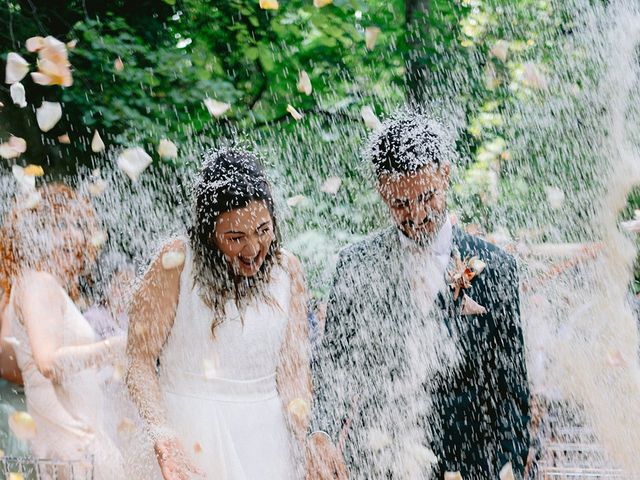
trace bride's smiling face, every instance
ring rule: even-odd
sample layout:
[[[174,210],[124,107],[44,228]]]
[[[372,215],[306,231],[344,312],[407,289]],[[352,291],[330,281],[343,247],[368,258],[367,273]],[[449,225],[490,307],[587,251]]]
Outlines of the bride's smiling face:
[[[272,218],[264,201],[252,201],[245,207],[232,210],[219,215],[215,223],[214,240],[215,244],[222,253],[236,275],[247,277],[257,274],[265,259],[274,238]]]

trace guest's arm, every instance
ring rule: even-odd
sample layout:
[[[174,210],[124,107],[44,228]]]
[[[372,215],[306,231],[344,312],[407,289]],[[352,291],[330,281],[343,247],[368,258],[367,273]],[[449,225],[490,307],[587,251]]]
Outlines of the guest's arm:
[[[501,449],[498,453],[497,472],[506,462],[511,462],[516,478],[522,477],[527,459],[530,444],[529,431],[529,385],[527,377],[523,334],[520,321],[519,288],[519,279],[515,260],[510,257],[505,269],[506,275],[502,278],[504,287],[503,307],[497,316],[496,361],[499,397],[496,406],[497,427]]]
[[[173,326],[179,295],[182,266],[166,271],[162,266],[162,254],[171,251],[185,251],[184,241],[174,240],[164,246],[145,274],[140,284],[133,294],[129,317],[130,321],[128,334],[127,353],[129,360],[126,382],[132,398],[146,424],[153,442],[160,468],[165,479],[188,478],[190,472],[195,472],[168,421],[168,417],[157,376],[156,365],[164,344]]]
[[[124,351],[124,339],[116,339],[75,346],[63,346],[63,335],[70,333],[65,331],[64,316],[68,305],[62,289],[55,278],[48,273],[32,271],[24,274],[15,285],[15,308],[19,319],[25,326],[36,367],[47,378],[57,383],[61,382],[65,376],[84,370],[89,367],[103,364],[114,355]]]
[[[289,318],[284,338],[277,375],[278,389],[286,411],[290,427],[295,438],[303,445],[305,440],[309,424],[309,412],[311,404],[310,342],[306,306],[306,290],[302,268],[297,258],[291,254],[286,254],[285,262],[291,278],[291,293],[289,311]]]

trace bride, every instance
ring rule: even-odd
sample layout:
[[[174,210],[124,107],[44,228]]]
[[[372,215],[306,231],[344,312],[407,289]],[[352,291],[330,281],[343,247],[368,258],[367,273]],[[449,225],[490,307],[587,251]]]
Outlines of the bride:
[[[132,299],[127,351],[130,359],[127,381],[131,394],[148,426],[164,480],[180,480],[200,476],[213,480],[282,480],[302,478],[300,454],[307,428],[307,418],[311,394],[304,280],[298,260],[280,247],[270,187],[255,155],[247,151],[232,149],[208,153],[193,189],[193,223],[187,238],[177,238],[166,243],[143,277]]]

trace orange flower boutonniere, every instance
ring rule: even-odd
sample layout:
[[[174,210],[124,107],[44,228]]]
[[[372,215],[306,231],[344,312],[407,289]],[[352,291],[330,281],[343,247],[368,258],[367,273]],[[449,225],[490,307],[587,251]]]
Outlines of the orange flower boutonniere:
[[[472,281],[482,273],[486,267],[486,264],[476,256],[462,260],[457,253],[452,260],[452,265],[448,273],[448,283],[453,292],[454,301],[457,301],[462,293],[462,315],[472,315],[483,314],[487,312],[486,308],[476,302],[468,295],[463,291],[471,287]]]

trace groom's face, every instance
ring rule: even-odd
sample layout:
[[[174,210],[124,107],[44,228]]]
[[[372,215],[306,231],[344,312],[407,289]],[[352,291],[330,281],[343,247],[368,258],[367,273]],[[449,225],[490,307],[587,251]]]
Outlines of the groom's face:
[[[408,237],[417,241],[427,241],[433,237],[442,225],[446,215],[446,193],[449,183],[449,165],[439,166],[426,166],[414,173],[400,174],[386,174],[379,177],[378,186],[379,193],[389,209],[394,221],[400,230]]]

